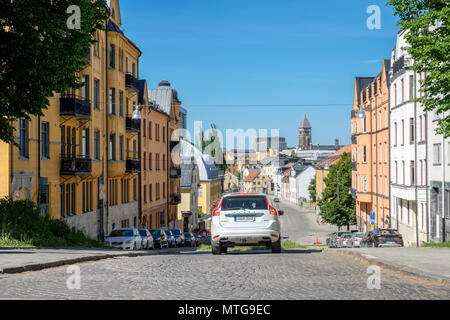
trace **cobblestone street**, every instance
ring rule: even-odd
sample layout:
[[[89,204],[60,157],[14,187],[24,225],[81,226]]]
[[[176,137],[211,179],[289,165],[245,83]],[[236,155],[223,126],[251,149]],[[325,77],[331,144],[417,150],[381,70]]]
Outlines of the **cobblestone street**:
[[[66,266],[52,269],[15,275],[5,275],[0,277],[0,298],[5,299],[236,299],[450,299],[450,287],[426,284],[398,276],[384,269],[381,270],[381,290],[369,290],[366,285],[367,279],[366,267],[350,258],[313,250],[290,250],[278,255],[262,251],[244,252],[215,256],[208,252],[187,252],[179,254],[139,257],[118,258],[89,263],[80,264],[81,272],[81,290],[67,290],[66,281],[70,275],[66,273]]]

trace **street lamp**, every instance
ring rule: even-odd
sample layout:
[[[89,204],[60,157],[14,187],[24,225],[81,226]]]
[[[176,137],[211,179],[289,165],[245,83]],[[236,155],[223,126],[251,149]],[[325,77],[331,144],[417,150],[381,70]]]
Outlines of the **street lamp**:
[[[360,105],[360,108],[357,113],[357,118],[362,119],[364,119],[366,116],[365,112],[361,107]]]

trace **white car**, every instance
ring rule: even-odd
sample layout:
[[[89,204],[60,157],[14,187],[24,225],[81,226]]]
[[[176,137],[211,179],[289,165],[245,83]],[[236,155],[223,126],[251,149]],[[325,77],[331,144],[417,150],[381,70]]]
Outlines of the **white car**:
[[[253,245],[265,245],[272,248],[273,253],[281,253],[281,239],[279,215],[283,215],[283,211],[277,211],[270,203],[267,195],[260,193],[233,193],[223,196],[218,207],[213,211],[211,225],[211,239],[212,253],[215,254],[227,253],[227,247]]]
[[[122,228],[118,229],[114,229],[106,238],[106,242],[110,247],[123,249],[126,250],[138,250],[142,249],[142,239],[137,229],[135,228]]]
[[[154,243],[152,234],[146,229],[139,229],[139,233],[142,239],[142,248],[145,249],[154,249]]]

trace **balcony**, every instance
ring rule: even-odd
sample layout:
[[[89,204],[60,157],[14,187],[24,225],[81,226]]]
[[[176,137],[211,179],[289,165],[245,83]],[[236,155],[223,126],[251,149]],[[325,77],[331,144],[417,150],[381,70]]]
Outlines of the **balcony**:
[[[352,171],[357,171],[357,163],[356,162],[352,162]]]
[[[181,170],[180,168],[172,167],[170,169],[170,178],[180,178],[181,176]]]
[[[351,137],[351,140],[352,144],[357,144],[357,137],[354,133]]]
[[[60,97],[60,115],[65,116],[74,117],[82,119],[90,119],[91,115],[91,104],[89,100],[85,100],[81,97],[73,95],[65,95]]]
[[[140,160],[132,159],[127,159],[126,162],[126,172],[129,173],[135,173],[139,172],[141,168],[140,164]]]
[[[138,132],[140,132],[141,127],[140,124],[140,119],[133,119],[130,117],[126,117],[126,130]]]
[[[170,197],[170,204],[172,205],[176,205],[181,203],[181,194],[179,193],[175,194],[171,194]]]
[[[61,162],[60,175],[90,175],[92,171],[92,160],[88,156],[80,155],[73,156],[69,155],[61,155]]]
[[[132,74],[129,73],[125,74],[125,81],[126,89],[129,90],[138,92],[139,90],[139,83],[138,79]]]

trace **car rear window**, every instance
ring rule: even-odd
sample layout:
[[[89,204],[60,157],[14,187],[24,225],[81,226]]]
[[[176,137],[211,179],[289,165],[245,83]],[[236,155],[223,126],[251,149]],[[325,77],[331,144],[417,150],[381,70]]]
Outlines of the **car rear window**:
[[[252,210],[261,209],[267,210],[268,208],[267,202],[265,196],[237,196],[235,197],[228,197],[224,198],[222,205],[222,210],[231,210],[248,209]]]
[[[181,234],[180,230],[176,229],[172,230],[171,230],[174,235],[181,235]]]
[[[396,230],[380,230],[381,235],[397,235],[398,233],[398,231]]]
[[[132,236],[134,235],[133,230],[129,229],[125,229],[127,230],[114,230],[110,233],[110,237],[127,237]]]

